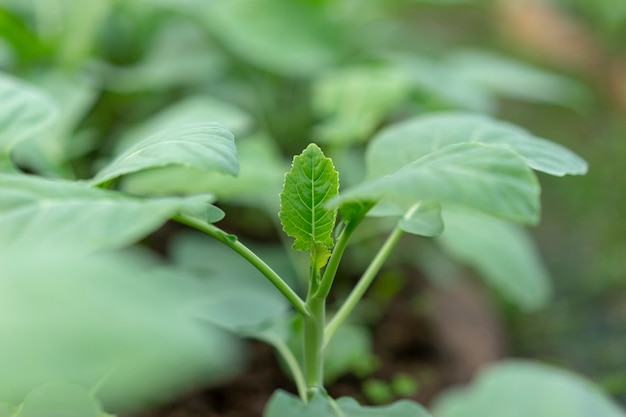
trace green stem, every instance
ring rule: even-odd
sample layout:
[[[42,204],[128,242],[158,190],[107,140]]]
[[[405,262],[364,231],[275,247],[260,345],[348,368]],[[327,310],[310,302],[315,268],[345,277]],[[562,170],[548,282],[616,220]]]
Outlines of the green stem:
[[[327,325],[324,334],[324,346],[328,344],[337,330],[354,309],[371,284],[384,263],[404,232],[397,226],[388,237],[384,244],[374,258],[349,295],[340,308]]]
[[[308,307],[304,302],[275,271],[253,252],[238,240],[232,236],[212,224],[208,224],[183,215],[178,215],[172,219],[183,224],[187,225],[205,233],[215,238],[238,253],[264,275],[285,297],[292,305],[305,319],[311,315]]]
[[[326,298],[328,295],[337,272],[339,264],[342,258],[348,242],[352,234],[364,216],[350,222],[349,222],[339,236],[329,260],[316,293],[320,297]]]
[[[305,317],[303,321],[303,335],[304,339],[303,348],[304,367],[307,389],[307,399],[309,400],[318,392],[323,389],[323,365],[324,343],[325,311],[325,298],[321,298],[314,295],[307,299],[307,307],[311,313],[311,317]]]

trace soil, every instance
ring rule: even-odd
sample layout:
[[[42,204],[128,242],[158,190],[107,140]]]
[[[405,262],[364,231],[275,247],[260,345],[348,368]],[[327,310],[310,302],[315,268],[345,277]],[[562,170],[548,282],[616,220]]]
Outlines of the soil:
[[[381,367],[368,377],[387,381],[399,373],[415,376],[419,382],[419,391],[410,398],[428,406],[437,393],[451,385],[467,382],[479,367],[502,357],[506,348],[501,327],[488,300],[478,285],[469,277],[464,277],[446,288],[435,288],[423,280],[412,280],[414,284],[395,295],[389,304],[385,314],[372,328],[375,342],[373,351],[380,359]],[[192,394],[171,404],[132,417],[261,417],[266,403],[275,389],[281,389],[295,393],[295,388],[291,382],[281,371],[272,348],[260,342],[251,341],[251,357],[249,369],[235,379],[219,387]],[[369,403],[361,388],[363,380],[355,375],[345,375],[329,386],[328,391],[333,397],[352,396],[364,404]],[[429,307],[422,315],[415,309],[415,294],[417,290],[429,297]]]

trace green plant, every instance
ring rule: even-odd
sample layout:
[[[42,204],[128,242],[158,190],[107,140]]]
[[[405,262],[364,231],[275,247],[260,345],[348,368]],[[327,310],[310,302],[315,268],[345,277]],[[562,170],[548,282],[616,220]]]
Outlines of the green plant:
[[[192,124],[170,129],[140,140],[106,165],[89,181],[53,180],[20,172],[11,155],[18,142],[44,133],[55,116],[55,106],[43,93],[7,75],[0,79],[3,101],[0,108],[0,221],[1,275],[4,279],[7,315],[21,314],[20,294],[47,274],[58,281],[62,296],[81,288],[86,271],[107,288],[105,277],[118,276],[117,283],[138,279],[140,293],[153,285],[155,293],[149,298],[133,298],[130,304],[152,316],[151,298],[168,307],[157,325],[165,341],[172,333],[171,311],[203,319],[238,335],[257,338],[274,346],[290,372],[300,397],[277,391],[268,404],[265,416],[425,416],[429,413],[415,402],[403,401],[384,407],[362,407],[353,398],[330,399],[324,387],[324,351],[331,345],[404,233],[432,237],[440,234],[449,226],[459,234],[473,234],[488,224],[504,239],[518,233],[510,223],[535,224],[539,218],[539,184],[533,169],[557,176],[586,173],[586,162],[567,149],[511,125],[483,116],[458,113],[433,114],[390,126],[370,141],[366,151],[367,179],[340,192],[338,172],[316,144],[311,144],[294,159],[281,193],[279,218],[285,232],[294,239],[293,249],[308,254],[303,291],[298,291],[298,282],[290,278],[289,267],[271,267],[285,262],[263,249],[256,251],[216,225],[225,216],[210,194],[169,197],[142,197],[114,190],[120,180],[137,175],[159,175],[159,168],[184,167],[219,177],[213,178],[217,188],[225,176],[236,176],[240,170],[233,134],[217,124]],[[0,403],[0,415],[27,417],[46,410],[84,417],[105,415],[97,397],[116,408],[135,405],[132,397],[146,395],[143,391],[120,394],[152,365],[125,373],[99,366],[86,373],[73,369],[51,369],[34,363],[26,352],[12,369],[6,357],[0,357],[0,366],[17,375],[16,366],[28,366],[27,377],[4,383],[5,403]],[[152,232],[167,220],[174,220],[209,235],[249,263],[245,270],[214,245],[206,255],[217,276],[209,280],[195,279],[205,273],[182,248],[186,245],[204,248],[193,241],[178,243],[173,264],[165,267],[136,253],[123,254],[118,251]],[[368,215],[392,218],[394,227],[346,299],[330,315],[325,306],[341,260],[353,235]],[[559,374],[557,385],[584,391],[594,407],[605,410],[603,415],[622,415],[604,398],[577,381]],[[477,258],[487,255],[478,235],[474,249],[457,246],[449,233],[445,244],[468,261],[491,266]],[[191,345],[202,346],[197,328],[183,326],[178,354],[196,356],[197,349],[185,349]],[[214,352],[232,341],[218,332],[211,337]],[[531,307],[547,294],[539,285],[525,301]],[[75,385],[45,385],[46,375],[71,381]],[[437,416],[455,416],[454,406],[440,406]],[[119,356],[110,358],[115,365],[133,365],[133,355],[120,362]],[[521,366],[521,374],[535,378],[533,366]],[[274,288],[259,287],[260,275],[266,278]],[[479,415],[492,405],[473,404]],[[143,326],[151,320],[139,315],[137,319]],[[125,287],[113,296],[124,299]],[[187,184],[168,184],[183,191]],[[536,372],[551,375],[556,371],[540,369]],[[35,266],[29,262],[34,255],[40,261]],[[183,381],[191,377],[185,371],[179,376]],[[85,292],[87,302],[98,298]],[[537,412],[561,413],[547,408]],[[12,293],[17,301],[9,303]]]

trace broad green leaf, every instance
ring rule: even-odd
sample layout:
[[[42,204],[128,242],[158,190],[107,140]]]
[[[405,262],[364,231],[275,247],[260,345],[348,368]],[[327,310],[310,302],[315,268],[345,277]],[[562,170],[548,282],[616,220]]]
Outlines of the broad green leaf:
[[[323,121],[317,128],[317,133],[321,141],[344,145],[363,141],[369,138],[379,125],[397,105],[407,98],[408,92],[408,82],[399,71],[387,67],[361,66],[329,72],[317,80],[314,85],[313,96],[313,106],[318,115],[323,117]]]
[[[440,113],[422,116],[394,125],[380,132],[372,141],[367,150],[366,158],[370,177],[377,177],[395,172],[399,168],[448,145],[469,142],[505,146],[515,150],[531,168],[553,175],[560,176],[568,174],[577,175],[586,173],[587,163],[573,152],[562,146],[544,139],[536,137],[524,130],[511,124],[494,120],[486,116],[460,113]]]
[[[325,157],[320,148],[316,144],[311,144],[299,155],[294,157],[291,170],[286,174],[283,189],[280,195],[281,209],[279,215],[284,231],[290,236],[296,238],[292,248],[301,251],[316,251],[318,267],[322,267],[334,243],[331,236],[335,223],[337,210],[325,208],[325,204],[338,193],[339,184],[338,175],[334,168],[331,160]]]
[[[566,77],[532,65],[527,62],[519,61],[512,58],[490,52],[477,50],[462,50],[446,56],[446,60],[456,73],[457,77],[463,77],[500,96],[510,97],[514,99],[558,104],[576,109],[586,108],[589,103],[590,92],[585,89],[584,85]]]
[[[268,137],[255,135],[238,141],[237,145],[240,164],[240,174],[236,177],[215,172],[204,172],[196,168],[173,166],[144,171],[129,175],[122,180],[121,188],[129,193],[141,195],[167,195],[178,194],[185,195],[210,192],[215,195],[219,201],[231,204],[259,207],[274,215],[280,206],[278,196],[281,190],[285,172],[289,166],[280,155],[275,143]]]
[[[17,410],[16,406],[12,405],[12,404],[0,401],[0,417],[15,417]]]
[[[434,417],[483,417],[487,416],[510,417],[553,417],[557,416],[570,417],[587,417],[591,416],[614,417],[624,417],[626,414],[596,386],[578,375],[555,367],[529,361],[516,360],[518,361],[507,361],[493,365],[482,371],[468,387],[446,391],[435,400],[433,411]]]
[[[518,226],[493,217],[476,213],[454,210],[446,210],[443,214],[446,229],[437,241],[452,257],[476,269],[484,280],[506,299],[525,310],[533,310],[544,306],[548,301],[551,294],[551,282],[540,257],[528,233]]]
[[[146,138],[166,130],[186,125],[205,123],[208,120],[216,120],[230,132],[238,138],[247,131],[252,123],[251,116],[232,104],[208,95],[198,95],[190,96],[172,104],[143,121],[132,126],[120,139],[116,144],[116,148],[120,153],[142,141]]]
[[[51,99],[41,91],[19,80],[2,73],[0,73],[0,127],[0,158],[6,159],[14,146],[21,141],[29,138],[36,134],[41,132],[52,123],[57,113],[57,109]]]
[[[0,378],[0,398],[13,404],[20,404],[30,391],[48,382],[69,381],[91,390],[97,388],[97,396],[107,408],[122,411],[169,399],[193,386],[219,381],[235,372],[242,353],[238,342],[212,326],[198,322],[191,309],[194,300],[206,290],[183,272],[166,269],[147,257],[135,252],[86,254],[77,251],[61,237],[51,245],[40,247],[26,244],[3,249],[0,254],[0,374],[8,377]]]
[[[37,76],[33,81],[55,99],[59,107],[58,117],[48,127],[45,133],[19,143],[13,153],[13,159],[21,166],[42,174],[63,177],[69,177],[74,175],[72,169],[67,162],[82,155],[94,146],[93,142],[82,132],[76,133],[77,127],[96,99],[99,92],[93,79],[82,74],[70,74],[58,71],[52,71]]]
[[[149,169],[173,165],[178,165],[196,168],[206,171],[215,171],[237,176],[239,169],[236,150],[232,134],[224,128],[216,124],[200,124],[198,125],[189,125],[171,129],[151,136],[128,149],[116,158],[96,175],[92,181],[94,185],[102,184],[124,175]]]
[[[339,26],[333,18],[327,15],[323,3],[297,0],[230,0],[226,2],[213,2],[203,5],[205,11],[204,16],[207,29],[226,46],[228,50],[245,61],[282,75],[300,77],[313,75],[335,64],[345,52]]]
[[[451,65],[421,56],[395,53],[391,54],[385,54],[385,58],[399,71],[403,74],[410,84],[411,92],[418,96],[416,100],[421,107],[434,110],[447,109],[463,109],[481,112],[491,112],[495,106],[494,98],[484,89],[471,80],[461,77]]]
[[[78,251],[92,251],[97,249],[116,248],[131,244],[153,231],[184,208],[187,200],[178,198],[144,199],[134,198],[115,192],[91,188],[84,184],[58,180],[50,180],[37,177],[17,174],[0,175],[0,247],[4,248],[15,243],[24,242],[39,246],[49,244],[62,240],[74,242]]]
[[[422,202],[437,203],[444,207],[464,207],[523,223],[537,223],[539,216],[539,187],[536,177],[520,157],[505,147],[472,143],[447,146],[408,164],[393,174],[368,181],[347,190],[331,201],[328,205],[335,207],[356,201],[382,200],[383,204],[396,206],[407,212],[415,203]]]
[[[332,402],[321,395],[316,395],[307,405],[299,398],[291,395],[279,390],[274,393],[263,415],[265,417],[382,417],[429,417],[430,415],[423,407],[416,403],[405,400],[399,401],[391,405],[387,406],[364,407],[360,405],[352,398],[344,397]]]
[[[21,406],[16,417],[100,417],[103,411],[98,400],[91,395],[85,388],[75,385],[64,383],[48,383],[36,388],[29,392]]]
[[[251,329],[286,315],[289,311],[289,304],[258,270],[229,248],[218,242],[197,234],[185,234],[174,239],[169,254],[179,268],[190,272],[201,278],[203,293],[194,299],[192,310],[194,315],[228,330],[244,335]],[[264,245],[252,248],[291,285],[295,284],[294,273],[282,248]]]

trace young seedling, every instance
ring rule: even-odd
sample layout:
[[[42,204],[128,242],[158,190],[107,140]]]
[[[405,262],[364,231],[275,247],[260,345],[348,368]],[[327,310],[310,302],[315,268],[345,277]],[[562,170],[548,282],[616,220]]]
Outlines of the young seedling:
[[[215,226],[184,215],[177,216],[177,220],[207,233],[233,249],[258,269],[292,305],[302,324],[299,334],[302,348],[301,357],[283,344],[279,350],[291,372],[301,400],[280,392],[275,395],[267,408],[266,417],[306,415],[357,416],[361,408],[351,399],[332,400],[324,388],[324,350],[362,298],[404,233],[435,236],[443,231],[445,218],[459,216],[496,217],[520,223],[535,224],[539,217],[539,184],[530,167],[557,175],[585,173],[585,162],[566,149],[545,140],[534,137],[512,126],[482,117],[470,115],[445,114],[414,121],[401,127],[418,132],[422,129],[420,142],[414,142],[406,132],[380,135],[369,147],[368,159],[372,179],[339,194],[339,174],[317,144],[311,144],[299,155],[294,157],[291,169],[285,176],[280,202],[279,217],[285,233],[294,239],[293,250],[309,253],[309,264],[306,296],[302,298],[272,269],[238,240]],[[336,311],[328,312],[326,303],[342,257],[354,232],[371,210],[377,215],[397,217],[397,223],[348,296]],[[374,416],[420,416],[428,413],[417,404],[404,401],[385,408],[373,408],[367,412]],[[430,127],[424,134],[424,125]]]
[[[39,279],[42,268],[30,260],[53,258],[58,279],[68,272],[72,282],[85,283],[84,276],[116,276],[124,283],[141,276],[145,265],[115,252],[95,263],[86,255],[129,246],[171,219],[210,235],[242,257],[270,282],[292,307],[291,318],[255,323],[240,323],[224,326],[242,335],[256,337],[273,345],[291,373],[300,397],[278,391],[266,407],[265,417],[417,417],[430,415],[421,405],[405,400],[383,407],[363,407],[351,398],[332,399],[324,388],[324,355],[335,335],[352,313],[405,233],[433,237],[443,233],[448,246],[456,235],[445,227],[479,236],[486,226],[498,231],[497,236],[516,238],[512,223],[535,224],[539,218],[539,184],[533,170],[557,176],[585,174],[587,164],[571,151],[509,124],[478,115],[448,113],[422,116],[384,129],[370,141],[365,154],[368,176],[364,182],[340,191],[340,178],[332,163],[314,143],[293,159],[291,170],[285,175],[278,216],[286,234],[294,239],[293,250],[308,253],[308,270],[305,295],[301,296],[278,271],[237,238],[215,225],[225,214],[213,204],[213,195],[178,197],[140,197],[115,190],[119,179],[139,173],[150,175],[162,168],[181,167],[204,173],[237,176],[240,169],[233,134],[217,124],[187,125],[156,134],[134,144],[87,181],[53,180],[21,173],[10,156],[17,142],[45,130],[56,111],[45,96],[16,80],[0,77],[0,91],[7,99],[0,103],[0,119],[5,122],[0,129],[0,244],[5,257],[0,264],[1,277],[20,291],[25,271],[31,271],[28,280]],[[97,398],[99,390],[107,385],[106,372],[86,387],[49,384],[20,387],[31,392],[8,402],[0,398],[0,412],[15,417],[30,416],[30,410],[62,411],[66,415],[106,417]],[[366,215],[394,218],[394,226],[348,296],[331,312],[326,304],[343,255]],[[511,386],[536,377],[557,389],[564,386],[591,399],[594,410],[614,410],[613,406],[579,381],[550,370],[519,364],[491,374],[496,380],[517,378]],[[160,287],[158,301],[169,300],[175,305],[181,299],[168,299],[175,272],[160,270],[159,278],[143,282]],[[132,299],[132,307],[146,308],[148,324],[172,318],[167,310],[145,304],[148,300]],[[480,246],[453,249],[478,265],[487,262]],[[37,362],[27,364],[29,373],[45,380],[51,369]],[[454,403],[437,416],[457,416]],[[300,338],[301,353],[293,351],[292,337]],[[523,298],[525,306],[534,307],[535,297]],[[12,306],[18,310],[30,307],[28,301]],[[598,415],[622,416],[619,412],[600,411]],[[482,407],[471,404],[478,415],[485,415]],[[4,367],[14,359],[0,356]],[[218,266],[223,260],[216,257],[210,261]],[[246,288],[237,288],[240,297]],[[95,265],[98,269],[85,275]]]

